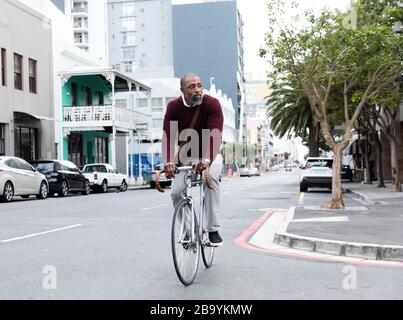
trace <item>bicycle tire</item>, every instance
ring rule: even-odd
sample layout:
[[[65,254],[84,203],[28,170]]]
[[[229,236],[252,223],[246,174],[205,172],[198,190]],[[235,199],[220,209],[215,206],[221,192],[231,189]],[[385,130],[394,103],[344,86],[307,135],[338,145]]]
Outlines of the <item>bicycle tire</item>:
[[[204,264],[207,269],[211,267],[213,262],[214,256],[215,248],[211,246],[210,245],[208,234],[207,223],[207,218],[205,212],[203,212],[203,220],[201,224],[201,228],[200,232],[201,238],[201,245],[202,259]]]
[[[191,208],[190,204],[187,200],[183,200],[176,206],[172,221],[171,238],[172,255],[176,273],[180,281],[186,286],[192,285],[197,274],[200,257],[200,243],[197,218],[193,210],[194,221],[195,221],[193,233],[194,233],[194,241],[186,244],[183,243],[183,238],[187,231],[191,231],[190,223],[188,223]]]

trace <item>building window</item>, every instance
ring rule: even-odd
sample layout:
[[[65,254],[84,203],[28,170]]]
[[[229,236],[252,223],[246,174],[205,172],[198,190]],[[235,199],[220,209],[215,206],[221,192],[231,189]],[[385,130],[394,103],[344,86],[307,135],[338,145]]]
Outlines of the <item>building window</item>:
[[[22,78],[23,68],[22,64],[23,58],[21,55],[14,53],[14,85],[15,89],[21,90],[23,89]]]
[[[36,160],[37,156],[39,154],[38,145],[39,147],[38,140],[38,129],[34,128],[22,127],[18,126],[15,131],[15,155],[27,161]]]
[[[37,61],[33,60],[34,59],[29,59],[29,89],[30,93],[32,93],[36,94],[37,92]]]
[[[122,4],[122,15],[125,16],[134,16],[135,14],[135,3],[133,2],[126,2]]]
[[[88,44],[88,33],[75,33],[74,36],[74,40],[75,44]]]
[[[74,28],[88,28],[88,18],[75,17],[74,20]]]
[[[122,30],[135,30],[135,19],[132,17],[123,17],[122,19],[121,17],[121,22]]]
[[[83,148],[83,139],[81,134],[73,133],[71,133],[68,137],[68,160],[72,162],[78,166],[81,166],[83,161],[83,156],[82,152]]]
[[[86,105],[87,106],[91,106],[92,104],[92,92],[91,88],[87,87],[84,90]]]
[[[128,48],[124,48],[123,51],[123,59],[126,60],[131,60],[135,59],[135,49],[134,47],[130,47]]]
[[[148,108],[148,98],[140,98],[139,100],[138,98],[139,108]]]
[[[136,40],[135,36],[135,32],[124,32],[122,35],[123,40],[122,43],[124,45],[135,45],[135,40]]]
[[[7,63],[6,56],[6,49],[2,48],[1,49],[1,77],[2,85],[5,86],[7,85],[6,80],[6,61]]]
[[[122,63],[124,67],[124,72],[128,73],[132,73],[133,71],[133,63],[131,62],[124,62]]]
[[[96,95],[97,105],[102,106],[104,105],[104,95],[101,91],[97,91],[99,92],[96,92]]]
[[[5,154],[5,124],[0,124],[0,156],[4,156]]]
[[[162,98],[152,98],[151,101],[152,108],[152,112],[163,112],[163,105]]]

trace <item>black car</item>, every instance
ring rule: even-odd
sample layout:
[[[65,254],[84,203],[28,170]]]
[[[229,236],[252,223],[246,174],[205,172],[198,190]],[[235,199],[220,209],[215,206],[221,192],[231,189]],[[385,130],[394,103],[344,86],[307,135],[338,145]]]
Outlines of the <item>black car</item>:
[[[80,192],[84,195],[88,195],[90,192],[90,183],[89,181],[78,168],[75,164],[69,161],[61,160],[41,160],[39,161],[30,161],[29,163],[40,172],[46,175],[49,185],[49,195],[52,196],[56,193],[61,197],[66,197],[69,192],[76,193]]]
[[[351,167],[348,165],[342,165],[341,168],[341,178],[344,179],[349,180],[351,183],[353,180],[353,173]]]

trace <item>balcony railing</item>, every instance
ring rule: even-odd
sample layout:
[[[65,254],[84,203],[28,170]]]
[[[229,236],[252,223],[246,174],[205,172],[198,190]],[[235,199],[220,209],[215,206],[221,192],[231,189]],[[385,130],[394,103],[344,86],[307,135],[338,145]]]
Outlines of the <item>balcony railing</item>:
[[[151,117],[146,114],[118,106],[108,105],[102,106],[89,106],[63,107],[63,119],[64,123],[63,126],[67,128],[83,128],[115,126],[126,129],[135,129],[138,123],[148,123]]]
[[[88,13],[88,7],[86,6],[82,7],[73,7],[71,11],[71,13]]]

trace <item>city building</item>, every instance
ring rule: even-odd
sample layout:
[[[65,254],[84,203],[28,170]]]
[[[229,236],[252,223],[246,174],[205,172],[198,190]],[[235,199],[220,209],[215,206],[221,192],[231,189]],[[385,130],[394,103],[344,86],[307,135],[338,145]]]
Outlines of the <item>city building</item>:
[[[252,166],[256,166],[262,170],[268,169],[273,163],[275,149],[274,148],[275,137],[270,127],[269,119],[267,117],[267,109],[266,102],[271,93],[267,81],[258,80],[254,80],[253,75],[249,74],[246,76],[248,80],[245,84],[246,98],[246,108],[245,106],[247,117],[246,123],[247,137],[247,144],[256,145],[256,155],[251,164]]]
[[[33,160],[55,156],[54,133],[53,84],[52,33],[52,26],[45,16],[19,1],[1,0],[0,5],[0,43],[1,57],[0,62],[1,66],[0,101],[0,155],[11,155],[20,157],[26,160]]]
[[[116,167],[121,173],[128,174],[130,183],[129,167],[130,155],[134,142],[133,136],[139,126],[151,121],[151,117],[134,110],[138,94],[145,91],[149,92],[151,88],[111,68],[104,67],[98,60],[93,58],[90,54],[74,45],[74,34],[70,18],[49,0],[22,0],[44,14],[53,26],[53,37],[54,93],[55,145],[57,149],[56,158],[72,161],[80,167],[92,162],[107,162]],[[133,98],[126,106],[120,106],[116,98],[117,93],[126,92],[132,92]]]
[[[236,129],[239,130],[237,139],[246,140],[246,133],[244,129],[244,71],[243,48],[243,22],[235,0],[229,1],[215,1],[191,4],[173,5],[173,47],[175,76],[180,77],[190,72],[200,75],[202,81],[207,87],[212,77],[216,86],[222,90],[232,100],[236,117]]]
[[[109,64],[114,66],[123,73],[127,74],[136,79],[140,79],[173,78],[173,72],[172,25],[172,8],[170,0],[107,0],[108,29],[109,57]]]
[[[150,88],[112,69],[93,68],[88,70],[68,70],[59,72],[62,83],[63,158],[71,161],[80,167],[90,163],[109,163],[122,173],[129,174],[129,165],[130,149],[134,141],[133,136],[138,124],[148,120],[148,115],[139,113],[135,110],[133,105],[122,107],[116,104],[115,92],[131,92],[150,91]]]
[[[106,67],[108,64],[107,13],[106,0],[64,0],[65,7],[64,11],[71,20],[74,34],[74,44],[79,48],[89,53],[92,58],[99,64]],[[60,8],[61,4],[61,1],[53,0]]]

